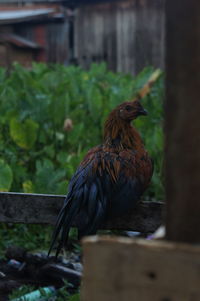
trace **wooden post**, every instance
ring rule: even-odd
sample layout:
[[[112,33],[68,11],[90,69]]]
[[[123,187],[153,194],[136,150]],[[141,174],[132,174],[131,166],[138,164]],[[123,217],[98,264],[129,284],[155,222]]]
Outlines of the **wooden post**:
[[[200,247],[186,244],[162,241],[149,241],[137,239],[115,238],[93,236],[84,240],[83,247],[84,255],[83,259],[84,263],[84,270],[81,293],[81,301],[176,301],[200,301],[200,289],[199,282],[200,278],[199,271],[199,265]]]
[[[200,243],[200,1],[194,0],[184,0],[170,1],[166,1],[166,101],[165,105],[166,119],[165,129],[166,135],[166,176],[167,222],[167,239],[187,242]]]

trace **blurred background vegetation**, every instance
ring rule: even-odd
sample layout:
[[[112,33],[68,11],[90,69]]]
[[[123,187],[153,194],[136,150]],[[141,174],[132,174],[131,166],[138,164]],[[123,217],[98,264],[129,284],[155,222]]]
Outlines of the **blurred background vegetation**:
[[[0,68],[0,125],[1,129],[0,136],[0,191],[10,191],[30,193],[61,194],[66,194],[68,182],[85,154],[92,147],[101,143],[104,121],[111,110],[121,102],[132,99],[155,70],[151,67],[147,67],[135,77],[119,73],[108,71],[105,64],[93,64],[88,72],[75,66],[50,65],[35,63],[30,71],[17,64],[14,65],[12,70],[8,75],[5,69]],[[149,112],[148,116],[137,119],[134,124],[140,132],[145,143],[146,148],[154,160],[155,168],[151,186],[144,196],[144,200],[163,200],[162,174],[163,154],[163,133],[162,129],[163,117],[163,76],[161,76],[152,87],[151,93],[142,100],[144,106]],[[1,251],[10,244],[22,245],[32,250],[47,247],[50,239],[49,227],[43,228],[40,232],[40,226],[32,225],[2,225],[0,231],[1,239],[0,243]]]

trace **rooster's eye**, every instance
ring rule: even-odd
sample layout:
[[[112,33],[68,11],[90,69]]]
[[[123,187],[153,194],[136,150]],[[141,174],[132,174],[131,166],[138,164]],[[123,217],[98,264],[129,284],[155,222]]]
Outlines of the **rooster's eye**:
[[[132,109],[133,108],[129,105],[128,105],[124,108],[128,111],[131,111]]]

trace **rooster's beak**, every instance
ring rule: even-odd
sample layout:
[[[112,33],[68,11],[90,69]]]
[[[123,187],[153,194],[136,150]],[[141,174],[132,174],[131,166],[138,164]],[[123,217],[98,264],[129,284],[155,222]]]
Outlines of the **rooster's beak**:
[[[148,115],[148,113],[145,109],[141,109],[138,111],[138,115],[146,115],[144,116]]]

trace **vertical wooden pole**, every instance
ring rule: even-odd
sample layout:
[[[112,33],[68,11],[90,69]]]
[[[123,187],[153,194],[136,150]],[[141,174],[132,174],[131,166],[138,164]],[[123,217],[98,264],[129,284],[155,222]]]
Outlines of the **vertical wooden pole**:
[[[166,0],[166,101],[165,105],[166,117],[165,131],[166,133],[166,184],[167,206],[167,238],[171,240],[200,243],[200,1],[196,0],[176,0],[178,1]]]

